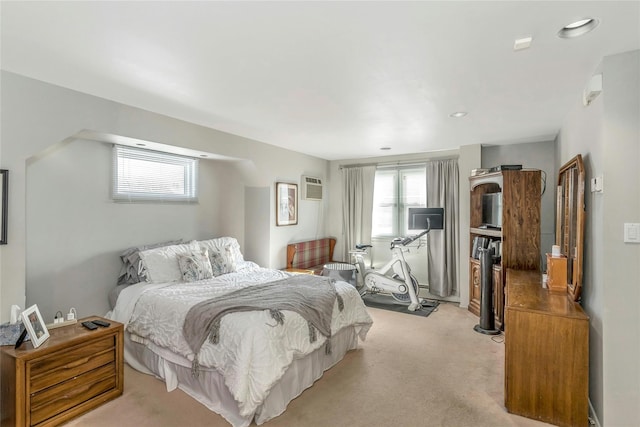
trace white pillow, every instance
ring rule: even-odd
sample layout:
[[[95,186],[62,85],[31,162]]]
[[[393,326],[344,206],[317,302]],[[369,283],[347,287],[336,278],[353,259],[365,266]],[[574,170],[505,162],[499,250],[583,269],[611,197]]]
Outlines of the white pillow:
[[[200,248],[208,250],[212,266],[214,269],[214,275],[216,275],[215,267],[216,259],[226,259],[229,261],[229,265],[233,265],[233,271],[236,271],[236,266],[240,265],[245,262],[240,249],[240,246],[236,238],[230,237],[220,237],[213,239],[198,241]]]
[[[152,283],[161,283],[182,281],[182,274],[178,260],[178,255],[187,255],[200,250],[198,243],[195,240],[185,244],[174,245],[141,251],[140,256],[143,267],[146,271],[146,281]]]

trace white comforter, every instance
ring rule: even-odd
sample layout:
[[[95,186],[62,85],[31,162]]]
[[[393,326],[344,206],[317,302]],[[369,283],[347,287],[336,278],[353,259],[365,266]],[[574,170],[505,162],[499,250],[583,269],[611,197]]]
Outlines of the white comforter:
[[[271,388],[282,376],[293,360],[306,355],[325,344],[327,339],[319,333],[315,342],[310,342],[307,321],[295,312],[285,311],[284,326],[277,325],[266,310],[228,314],[222,318],[220,330],[220,343],[215,345],[206,341],[199,354],[200,366],[214,368],[224,376],[225,383],[236,400],[242,416],[251,416],[265,399]],[[129,286],[121,292],[111,317],[115,320],[125,323],[127,331],[193,361],[194,355],[183,336],[182,328],[187,312],[194,304],[245,286],[276,280],[288,276],[286,272],[255,267],[197,282],[169,284],[141,284]],[[372,322],[358,293],[353,286],[345,282],[337,282],[335,287],[344,300],[344,308],[341,312],[335,303],[331,329],[333,335],[348,325],[355,325],[360,339],[364,340]]]

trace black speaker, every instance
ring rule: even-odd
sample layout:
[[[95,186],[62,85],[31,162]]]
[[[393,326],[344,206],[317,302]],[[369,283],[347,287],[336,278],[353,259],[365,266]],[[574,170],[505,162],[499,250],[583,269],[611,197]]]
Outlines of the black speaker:
[[[494,248],[479,248],[480,256],[481,286],[480,317],[480,323],[474,327],[475,331],[483,334],[492,335],[496,335],[501,332],[495,328],[495,322],[493,302],[493,260]]]

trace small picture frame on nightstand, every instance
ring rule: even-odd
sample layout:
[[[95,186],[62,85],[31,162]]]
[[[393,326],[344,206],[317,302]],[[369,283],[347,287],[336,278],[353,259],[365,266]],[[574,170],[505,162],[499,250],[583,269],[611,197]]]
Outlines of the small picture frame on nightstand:
[[[49,338],[49,332],[36,304],[22,311],[21,315],[23,323],[28,333],[34,348],[37,348]]]

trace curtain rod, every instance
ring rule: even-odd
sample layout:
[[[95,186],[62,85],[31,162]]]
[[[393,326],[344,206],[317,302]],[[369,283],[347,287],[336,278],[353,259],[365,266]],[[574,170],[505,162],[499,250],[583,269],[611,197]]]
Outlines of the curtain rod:
[[[421,165],[427,162],[437,160],[445,160],[458,159],[460,156],[447,156],[449,157],[427,158],[419,161],[413,160],[390,162],[378,162],[360,163],[341,165],[340,164],[339,169],[358,167],[371,166],[383,167],[394,166],[400,166]]]

